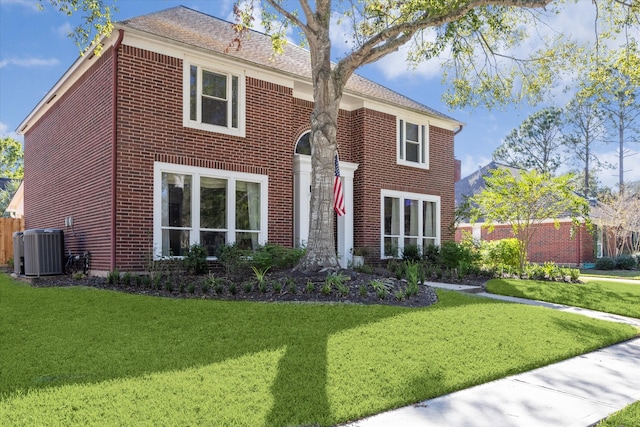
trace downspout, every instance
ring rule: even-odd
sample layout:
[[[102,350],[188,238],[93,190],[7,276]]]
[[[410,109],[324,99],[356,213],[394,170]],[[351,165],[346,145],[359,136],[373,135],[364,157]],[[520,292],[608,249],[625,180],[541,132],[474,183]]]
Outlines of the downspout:
[[[464,125],[461,124],[457,130],[456,131],[455,130],[453,134],[454,138],[456,136],[463,130],[464,126]]]
[[[114,270],[116,266],[116,206],[117,200],[116,195],[117,175],[117,124],[118,72],[118,52],[124,36],[124,29],[118,29],[119,35],[113,47],[113,55],[112,62],[113,66],[112,75],[112,143],[111,187],[112,189],[111,198],[111,233],[111,249],[110,271]]]

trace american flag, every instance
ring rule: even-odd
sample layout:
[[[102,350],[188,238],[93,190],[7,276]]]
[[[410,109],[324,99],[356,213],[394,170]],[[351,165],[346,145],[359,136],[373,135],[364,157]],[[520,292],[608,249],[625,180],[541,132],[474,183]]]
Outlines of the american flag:
[[[333,190],[334,198],[334,210],[338,216],[344,216],[346,212],[345,207],[345,202],[344,197],[343,188],[340,176],[339,162],[337,152],[335,158],[335,174]]]

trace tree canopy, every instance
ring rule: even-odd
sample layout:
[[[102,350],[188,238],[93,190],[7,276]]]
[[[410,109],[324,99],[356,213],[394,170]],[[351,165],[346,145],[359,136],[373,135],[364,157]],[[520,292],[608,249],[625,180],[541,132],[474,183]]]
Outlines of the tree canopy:
[[[486,187],[480,192],[469,199],[471,206],[471,222],[474,223],[482,219],[486,228],[491,232],[495,229],[496,224],[509,224],[514,236],[518,240],[520,267],[521,274],[526,264],[528,247],[539,225],[548,220],[553,220],[555,228],[559,228],[561,218],[571,218],[573,225],[578,227],[584,220],[588,225],[589,204],[585,199],[574,193],[571,183],[572,175],[553,177],[547,173],[540,173],[536,170],[524,171],[517,175],[506,169],[499,168],[492,170],[491,176],[485,177]]]
[[[5,137],[0,139],[0,178],[22,179],[24,175],[23,154],[22,144],[18,141],[10,137]]]

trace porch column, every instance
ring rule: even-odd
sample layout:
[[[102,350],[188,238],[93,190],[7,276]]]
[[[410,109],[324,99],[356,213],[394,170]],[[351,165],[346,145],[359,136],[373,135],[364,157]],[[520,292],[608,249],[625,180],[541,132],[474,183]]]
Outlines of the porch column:
[[[354,172],[358,169],[358,164],[354,163],[340,161],[339,165],[342,181],[345,200],[345,207],[346,213],[342,216],[337,216],[337,248],[338,262],[342,268],[346,268],[352,260],[352,252],[354,240],[354,199],[353,195],[354,181]]]

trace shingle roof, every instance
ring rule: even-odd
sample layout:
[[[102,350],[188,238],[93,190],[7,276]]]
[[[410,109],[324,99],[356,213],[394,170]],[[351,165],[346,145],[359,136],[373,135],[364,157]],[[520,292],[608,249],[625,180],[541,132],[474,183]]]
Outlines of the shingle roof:
[[[460,206],[464,201],[466,197],[470,197],[481,192],[486,187],[485,177],[490,175],[491,171],[497,169],[506,169],[511,171],[514,175],[519,176],[521,169],[504,165],[492,161],[466,177],[455,183],[455,205]]]
[[[230,22],[181,6],[156,12],[121,21],[119,25],[125,29],[130,28],[176,41],[199,48],[230,56],[245,62],[310,80],[311,76],[310,60],[308,51],[291,43],[286,43],[283,55],[274,55],[270,38],[262,33],[251,31],[241,39],[241,48],[230,47],[230,43],[238,36],[233,30]],[[361,76],[354,74],[346,84],[346,91],[431,115],[450,121],[459,122],[448,116]]]

